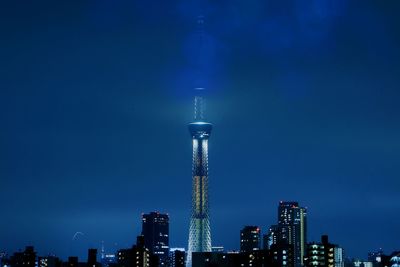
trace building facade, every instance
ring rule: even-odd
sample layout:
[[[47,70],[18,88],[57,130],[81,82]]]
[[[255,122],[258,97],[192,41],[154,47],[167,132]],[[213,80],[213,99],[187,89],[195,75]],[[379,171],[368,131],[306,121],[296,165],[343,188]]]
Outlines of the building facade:
[[[306,254],[304,258],[304,266],[313,266],[336,267],[344,267],[344,258],[343,249],[336,245],[329,242],[327,235],[322,235],[320,244],[315,242],[307,244],[307,249]]]
[[[169,214],[162,214],[158,212],[150,212],[152,213],[142,215],[142,234],[144,237],[144,246],[149,249],[150,252],[155,255],[158,256],[159,260],[160,266],[165,266],[168,260],[169,252]]]
[[[260,249],[260,228],[257,226],[245,226],[240,232],[240,252],[249,252]]]
[[[303,261],[305,254],[306,250],[307,238],[307,212],[305,208],[299,206],[298,202],[286,202],[280,201],[278,208],[278,225],[282,227],[286,228],[287,232],[288,243],[293,245],[294,265],[295,267],[299,267],[303,266]],[[284,239],[284,236],[279,238]]]
[[[182,248],[174,248],[170,250],[169,256],[168,267],[184,267],[185,265],[185,250]]]

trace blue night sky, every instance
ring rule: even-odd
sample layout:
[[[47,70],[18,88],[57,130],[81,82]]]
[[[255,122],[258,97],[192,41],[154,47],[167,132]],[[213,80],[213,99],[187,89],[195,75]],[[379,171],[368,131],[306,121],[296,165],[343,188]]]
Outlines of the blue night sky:
[[[277,223],[277,205],[280,200],[296,200],[308,208],[308,241],[319,241],[320,234],[329,234],[331,241],[344,247],[348,256],[365,258],[367,252],[381,247],[388,253],[399,248],[400,194],[400,104],[400,1],[295,0],[213,1],[87,1],[1,1],[0,6],[0,250],[12,252],[32,243],[40,254],[54,253],[62,257],[77,255],[85,259],[87,247],[100,247],[102,239],[108,252],[131,246],[141,230],[141,213],[156,210],[170,214],[170,247],[187,247],[191,194],[191,141],[186,125],[192,119],[193,87],[207,87],[207,117],[215,126],[209,143],[211,220],[213,245],[222,245],[229,249],[239,249],[239,230],[245,225],[259,225],[264,233],[270,225]],[[200,13],[205,17],[203,48],[199,50],[196,19]],[[72,240],[76,231],[85,233]]]

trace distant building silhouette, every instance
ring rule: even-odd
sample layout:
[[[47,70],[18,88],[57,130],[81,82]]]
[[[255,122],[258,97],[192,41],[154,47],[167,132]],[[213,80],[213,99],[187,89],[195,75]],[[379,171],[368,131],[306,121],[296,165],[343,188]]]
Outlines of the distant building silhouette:
[[[249,252],[260,249],[260,228],[257,226],[245,226],[240,232],[240,252]]]
[[[54,256],[47,256],[43,257],[38,257],[38,267],[60,267],[62,266],[62,262],[58,257]]]
[[[160,266],[165,266],[168,260],[169,252],[169,218],[168,214],[162,214],[158,212],[150,212],[152,213],[142,215],[142,234],[144,237],[144,246],[149,249],[151,253],[159,257]]]
[[[78,257],[75,256],[72,256],[68,257],[68,259],[67,266],[70,267],[81,267],[81,264],[79,264]]]
[[[99,267],[100,265],[97,261],[97,249],[93,249],[93,248],[88,250],[88,256],[87,267]]]
[[[196,252],[192,254],[192,266],[195,267],[263,267],[283,267],[281,266],[293,267],[293,262],[287,259],[290,253],[291,253],[291,249],[284,249],[278,248],[275,250],[255,250],[247,252],[228,253],[212,252]]]
[[[36,253],[33,246],[27,246],[23,252],[18,252],[14,253],[12,257],[10,259],[10,265],[13,267],[35,267],[36,261]]]
[[[158,257],[150,253],[149,249],[145,247],[145,240],[143,235],[137,237],[137,243],[132,248],[128,249],[122,249],[117,252],[117,263],[109,266],[120,267],[159,267],[159,262]]]

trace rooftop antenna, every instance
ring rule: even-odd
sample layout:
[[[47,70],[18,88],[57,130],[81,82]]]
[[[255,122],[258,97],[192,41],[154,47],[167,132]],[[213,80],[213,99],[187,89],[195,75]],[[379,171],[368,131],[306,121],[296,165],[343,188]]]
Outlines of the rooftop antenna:
[[[205,101],[203,97],[204,96],[201,96],[203,90],[204,92],[204,88],[195,88],[196,93],[194,101],[194,120],[197,121],[201,121],[205,119],[204,115],[205,107]]]
[[[205,119],[204,115],[205,111],[205,101],[203,95],[203,91],[206,89],[203,87],[197,87],[193,89],[195,90],[194,108],[194,120],[197,121],[201,121]],[[199,38],[199,46],[198,56],[201,57],[202,55],[201,50],[205,49],[204,48],[204,16],[200,14],[197,18],[197,30]]]

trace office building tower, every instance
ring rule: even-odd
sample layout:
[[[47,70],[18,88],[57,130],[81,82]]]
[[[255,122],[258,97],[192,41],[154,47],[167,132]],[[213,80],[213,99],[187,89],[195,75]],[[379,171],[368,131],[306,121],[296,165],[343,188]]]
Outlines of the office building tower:
[[[306,223],[307,213],[306,208],[299,207],[298,202],[286,202],[280,201],[278,208],[278,226],[286,226],[288,231],[288,243],[293,245],[294,265],[296,267],[301,267],[303,264],[303,260],[305,253],[307,241],[307,221]],[[284,239],[284,237],[281,238]]]
[[[189,236],[187,260],[187,266],[191,267],[192,252],[211,252],[212,248],[211,243],[211,236],[209,212],[208,189],[208,140],[211,134],[212,124],[208,122],[204,119],[204,108],[203,97],[199,96],[195,96],[195,102],[194,121],[189,124],[189,131],[192,137],[193,151],[192,176],[192,205],[189,232]],[[203,90],[199,89],[200,93]]]
[[[258,226],[245,226],[240,232],[240,252],[249,252],[260,249],[260,230]]]
[[[182,248],[172,248],[170,249],[168,265],[170,267],[184,267],[185,265],[185,250]]]
[[[160,266],[166,266],[169,254],[169,214],[162,214],[158,212],[150,212],[152,213],[142,215],[142,234],[144,237],[144,246],[149,249],[150,253],[155,254],[153,255],[158,256],[159,260]]]

